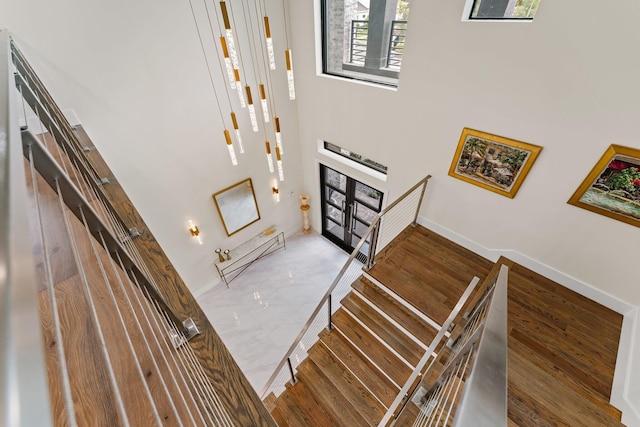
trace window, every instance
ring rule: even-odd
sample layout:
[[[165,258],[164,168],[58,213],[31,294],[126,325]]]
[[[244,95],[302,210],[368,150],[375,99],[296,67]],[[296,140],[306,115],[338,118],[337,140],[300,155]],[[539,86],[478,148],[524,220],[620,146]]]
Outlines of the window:
[[[540,0],[469,0],[472,4],[469,19],[497,19],[532,20],[539,6]]]
[[[344,148],[338,146],[325,141],[324,144],[324,148],[341,156],[356,162],[383,174],[386,175],[387,173],[387,167],[373,160],[366,158],[361,155]]]
[[[397,85],[405,43],[410,0],[322,0],[323,73],[335,75],[393,86]]]

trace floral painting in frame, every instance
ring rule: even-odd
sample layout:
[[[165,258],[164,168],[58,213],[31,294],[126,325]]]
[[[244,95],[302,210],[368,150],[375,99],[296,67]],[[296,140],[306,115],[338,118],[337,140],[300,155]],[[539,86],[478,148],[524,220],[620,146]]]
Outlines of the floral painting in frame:
[[[640,149],[631,148],[618,145],[611,145],[604,154],[569,200],[568,203],[635,226],[640,226]]]

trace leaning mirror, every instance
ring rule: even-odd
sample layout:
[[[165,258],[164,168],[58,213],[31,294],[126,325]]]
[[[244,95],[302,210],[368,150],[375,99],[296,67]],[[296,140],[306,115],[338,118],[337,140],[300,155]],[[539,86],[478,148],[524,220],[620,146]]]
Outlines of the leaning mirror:
[[[260,219],[260,216],[257,203],[253,189],[251,178],[247,179],[237,183],[214,194],[213,198],[225,229],[228,236],[230,236]]]

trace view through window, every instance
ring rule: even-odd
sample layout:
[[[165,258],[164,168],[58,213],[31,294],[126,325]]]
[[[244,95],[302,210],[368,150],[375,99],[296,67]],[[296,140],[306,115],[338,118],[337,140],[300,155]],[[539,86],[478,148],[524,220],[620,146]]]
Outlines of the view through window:
[[[323,73],[397,86],[405,46],[410,0],[322,0],[323,35]]]
[[[540,0],[472,0],[473,4],[471,11],[470,19],[519,19],[532,20],[539,6]]]

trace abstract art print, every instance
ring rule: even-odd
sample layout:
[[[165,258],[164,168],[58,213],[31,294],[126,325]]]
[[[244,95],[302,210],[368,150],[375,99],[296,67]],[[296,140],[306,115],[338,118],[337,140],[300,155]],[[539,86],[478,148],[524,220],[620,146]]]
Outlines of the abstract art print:
[[[514,197],[540,152],[542,147],[483,132],[464,127],[449,171],[449,175],[497,193],[510,198]]]

